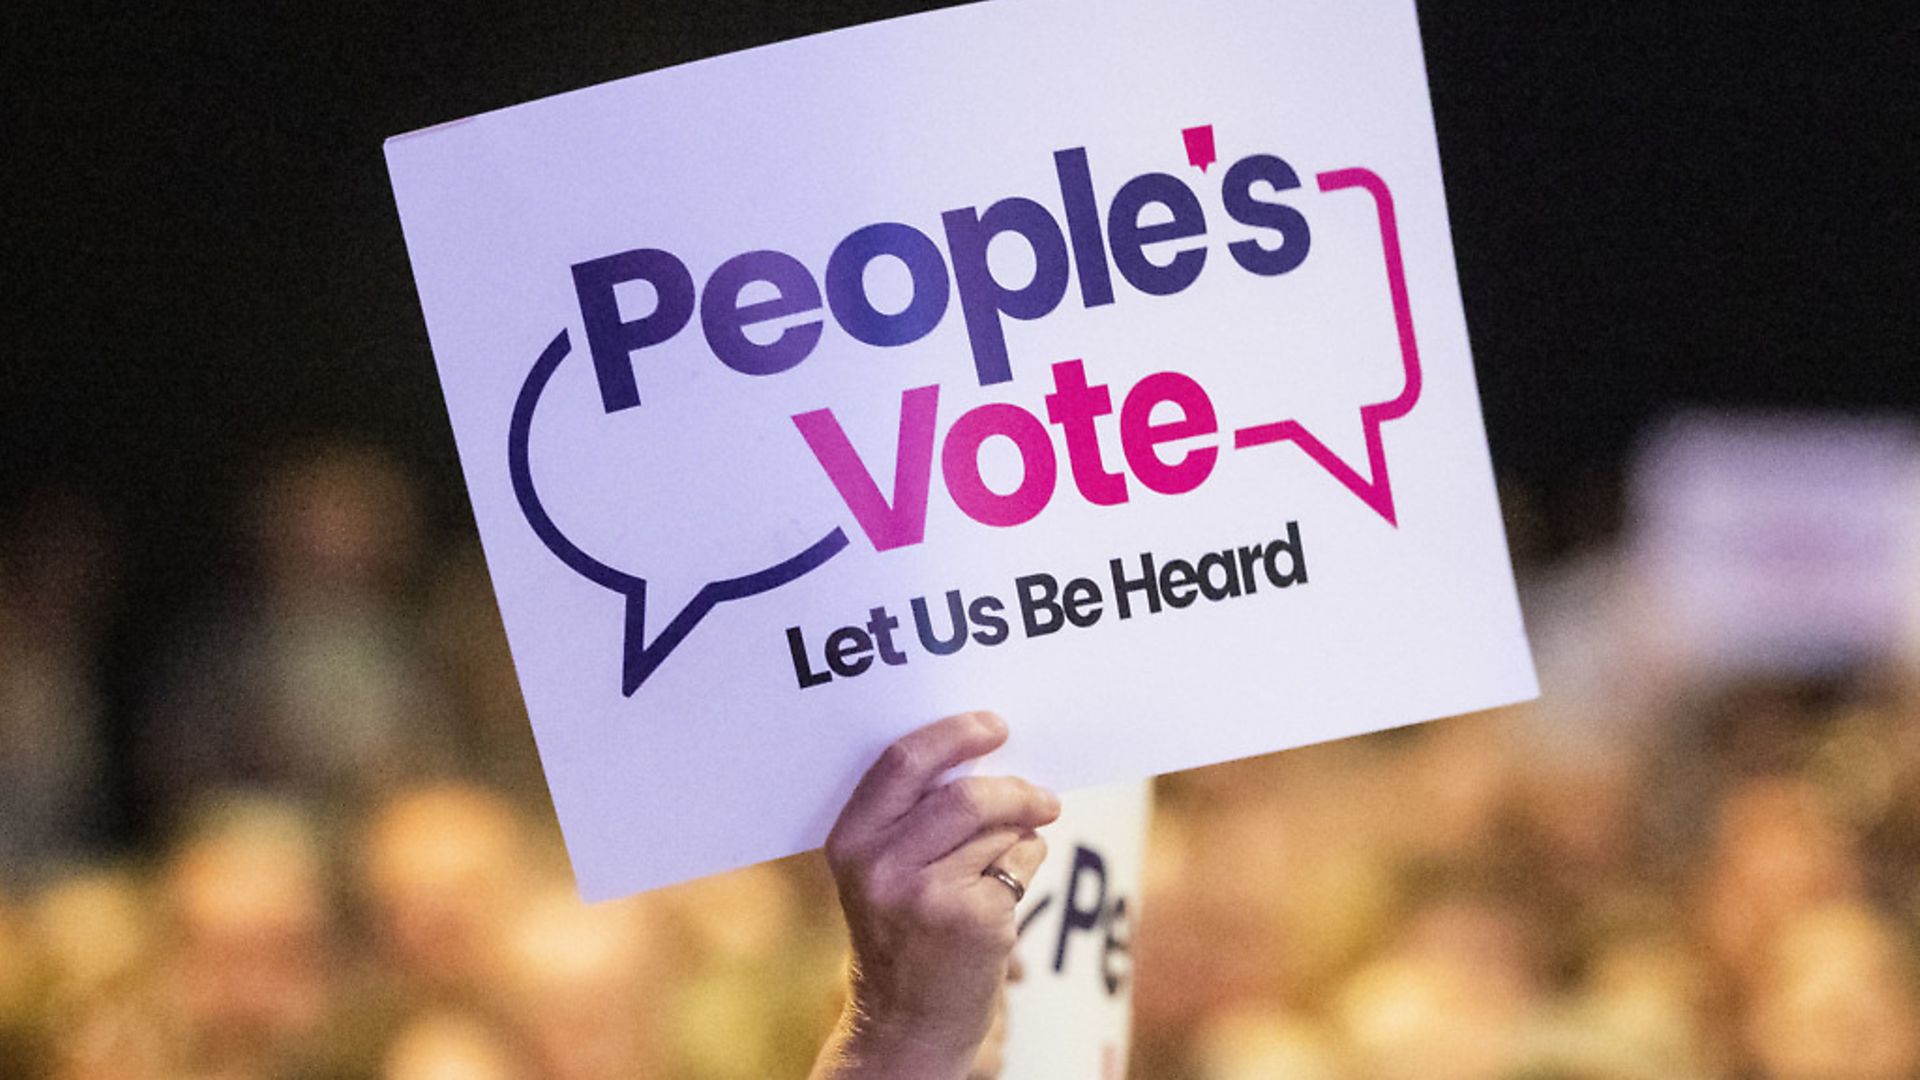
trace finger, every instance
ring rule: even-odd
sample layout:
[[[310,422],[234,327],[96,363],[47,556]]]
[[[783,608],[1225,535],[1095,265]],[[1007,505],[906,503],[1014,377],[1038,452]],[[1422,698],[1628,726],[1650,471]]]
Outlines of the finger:
[[[1026,886],[1031,886],[1047,854],[1047,843],[1038,833],[1029,833],[1000,856],[993,865],[1012,876]]]
[[[988,865],[990,870],[997,870],[1018,882],[1022,887],[1017,893],[993,875],[983,875],[974,882],[975,890],[1002,895],[1011,902],[1009,912],[1019,904],[1031,887],[1047,851],[1046,841],[1036,833],[1028,833]],[[999,895],[994,895],[989,903],[1003,903]]]
[[[842,812],[833,832],[841,836],[884,828],[908,813],[941,775],[957,765],[995,749],[1007,740],[1007,726],[997,715],[987,712],[973,712],[953,715],[910,732],[889,746],[861,779]]]
[[[1028,830],[1050,823],[1060,815],[1059,798],[1042,788],[1018,777],[995,776],[991,777],[966,777],[948,782],[924,796],[908,815],[900,821],[892,838],[886,844],[888,857],[908,867],[924,866],[940,860],[980,832],[1006,827]]]
[[[1045,839],[1031,829],[1001,828],[982,832],[930,867],[926,872],[941,880],[953,882],[963,890],[989,896],[995,890],[1006,896],[1012,895],[1005,885],[983,875],[988,868],[996,866],[1012,875],[1024,886],[1030,886],[1047,850]],[[978,888],[983,882],[989,889]]]

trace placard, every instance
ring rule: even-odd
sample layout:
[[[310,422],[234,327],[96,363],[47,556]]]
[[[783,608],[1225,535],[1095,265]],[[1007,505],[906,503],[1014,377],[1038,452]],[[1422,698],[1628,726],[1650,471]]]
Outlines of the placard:
[[[1130,1043],[1134,931],[1139,922],[1151,798],[1150,782],[1137,781],[1064,794],[1062,818],[1043,830],[1050,851],[1018,911],[1020,936],[1016,952],[1021,977],[1008,987],[1008,1017],[999,1080],[1057,1080],[1064,1077],[1117,1080],[1126,1076]]]
[[[1658,615],[1651,628],[1664,655],[1687,671],[1722,676],[1762,674],[1817,675],[1884,663],[1900,655],[1907,618],[1909,590],[1920,565],[1920,426],[1903,417],[1809,412],[1699,413],[1671,417],[1640,449],[1632,475],[1632,565]]]
[[[388,162],[463,468],[534,730],[583,893],[605,898],[816,846],[860,773],[901,732],[962,708],[996,708],[1015,733],[990,767],[1070,790],[1512,702],[1535,694],[1479,414],[1412,4],[1261,2],[1195,4],[995,2],[913,16],[637,76],[390,139]]]

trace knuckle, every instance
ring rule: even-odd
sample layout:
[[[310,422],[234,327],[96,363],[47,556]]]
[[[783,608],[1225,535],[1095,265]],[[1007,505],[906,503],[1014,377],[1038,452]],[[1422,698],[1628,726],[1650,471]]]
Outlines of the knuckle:
[[[973,728],[982,735],[989,737],[994,737],[1004,732],[1006,728],[1006,721],[998,714],[987,709],[966,714]]]
[[[1047,841],[1044,837],[1034,833],[1024,841],[1031,852],[1031,863],[1036,867],[1044,861],[1049,852],[1049,846]]]
[[[823,854],[829,866],[837,871],[841,867],[852,862],[851,846],[847,838],[836,830],[828,835],[823,846]]]
[[[1019,815],[1023,820],[1037,818],[1044,807],[1044,801],[1037,787],[1023,780],[1014,780],[1009,783],[1010,796],[1017,806]]]
[[[828,837],[823,847],[823,853],[830,869],[837,876],[858,872],[872,860],[869,845],[856,838],[835,832]]]
[[[912,894],[895,875],[870,874],[862,877],[858,884],[860,893],[869,907],[881,911],[898,911],[911,906]]]
[[[868,877],[865,867],[855,861],[829,861],[829,869],[837,891],[844,896],[858,897],[864,894]]]
[[[978,821],[983,817],[986,798],[983,790],[984,782],[977,778],[966,778],[949,783],[944,790],[944,798],[948,812],[973,821]]]
[[[878,771],[889,777],[898,777],[909,776],[919,771],[924,760],[924,752],[920,749],[917,741],[910,739],[902,739],[891,744],[883,752],[877,764]]]
[[[1038,819],[1049,820],[1057,816],[1059,805],[1058,797],[1045,788],[1023,779],[1020,784],[1023,797],[1030,812]]]

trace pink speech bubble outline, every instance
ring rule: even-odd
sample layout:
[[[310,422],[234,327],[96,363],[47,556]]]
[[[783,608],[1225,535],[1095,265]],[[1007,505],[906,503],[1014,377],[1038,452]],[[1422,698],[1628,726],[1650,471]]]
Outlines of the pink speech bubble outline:
[[[1407,289],[1392,197],[1386,183],[1376,174],[1364,168],[1349,168],[1316,174],[1317,185],[1322,193],[1352,187],[1363,187],[1374,199],[1382,240],[1384,258],[1404,372],[1403,389],[1391,400],[1362,406],[1360,412],[1371,476],[1362,476],[1297,420],[1254,425],[1234,431],[1235,450],[1285,441],[1296,442],[1314,461],[1397,529],[1397,520],[1380,426],[1410,413],[1420,397],[1422,375]]]

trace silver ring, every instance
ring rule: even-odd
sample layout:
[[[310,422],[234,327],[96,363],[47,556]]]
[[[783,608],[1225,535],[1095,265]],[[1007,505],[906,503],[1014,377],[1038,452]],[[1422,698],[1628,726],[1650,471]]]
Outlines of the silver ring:
[[[982,876],[991,878],[1005,885],[1012,892],[1016,905],[1023,900],[1026,892],[1026,886],[1008,872],[996,866],[990,866],[982,871]]]

